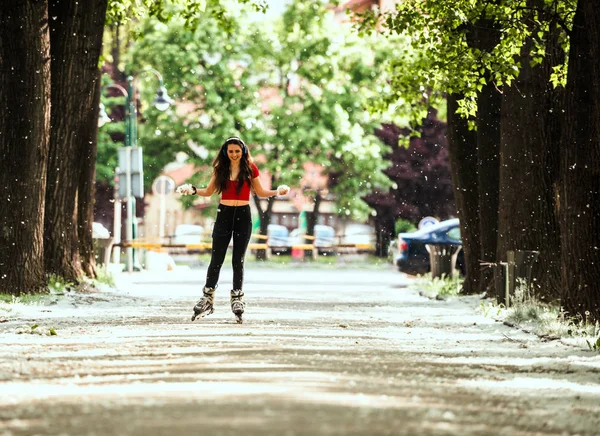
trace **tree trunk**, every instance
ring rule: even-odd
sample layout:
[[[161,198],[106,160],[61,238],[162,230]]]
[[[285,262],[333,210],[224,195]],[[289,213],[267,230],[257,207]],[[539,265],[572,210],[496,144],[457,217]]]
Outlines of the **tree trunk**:
[[[48,10],[46,1],[35,1],[7,0],[0,8],[0,101],[2,105],[0,117],[0,220],[0,293],[16,294],[37,292],[45,287],[43,240],[44,208],[44,194],[46,187],[46,166],[50,125],[50,40],[48,24]]]
[[[553,63],[550,55],[539,65],[531,68],[528,54],[531,48],[531,41],[527,41],[522,50],[520,74],[511,87],[505,87],[502,102],[501,131],[500,175],[498,260],[506,260],[506,251],[511,250],[532,250],[541,252],[531,277],[537,294],[541,299],[553,299],[559,296],[560,270],[560,244],[555,206],[554,185],[557,169],[557,158],[560,152],[558,139],[556,135],[556,114],[561,113],[557,100],[557,91],[552,89],[549,79]],[[553,51],[548,46],[547,53]]]
[[[496,263],[498,232],[499,170],[500,124],[500,111],[502,99],[502,95],[490,81],[482,89],[478,96],[477,131],[478,176],[479,198],[480,251],[479,258],[482,263]],[[491,266],[481,265],[480,286],[484,291],[494,286],[493,279],[494,272]]]
[[[52,77],[52,97],[51,124],[44,238],[45,265],[47,272],[59,275],[69,281],[77,281],[82,275],[78,238],[77,195],[83,172],[87,172],[85,159],[91,158],[86,150],[93,147],[96,140],[95,130],[90,130],[91,117],[97,117],[99,107],[94,107],[95,95],[99,80],[98,63],[101,50],[107,0],[95,0],[84,5],[76,0],[51,0],[49,6],[51,35]],[[91,232],[91,221],[84,230]],[[90,196],[91,189],[81,194]],[[95,180],[89,180],[86,184],[92,184]],[[89,218],[86,211],[85,222]]]
[[[85,275],[92,278],[96,277],[95,253],[93,241],[93,233],[95,188],[96,173],[95,169],[97,153],[98,123],[98,110],[100,102],[101,87],[100,86],[100,70],[96,69],[97,76],[94,95],[92,102],[92,107],[88,114],[85,124],[87,127],[87,132],[83,132],[81,145],[83,149],[82,165],[79,182],[77,201],[78,234],[79,250],[81,261],[82,270]]]
[[[274,197],[267,198],[267,208],[263,211],[259,196],[253,193],[253,198],[260,217],[260,229],[259,231],[260,235],[267,236],[268,230],[268,226],[271,220],[271,214],[274,201]],[[266,260],[266,250],[256,250],[256,260]],[[262,242],[266,242],[267,239],[259,241]]]
[[[390,214],[385,214],[383,217],[378,214],[374,220],[376,235],[375,256],[382,258],[387,258],[389,254],[389,245],[395,235],[395,218]]]
[[[113,71],[112,69],[113,80],[117,81],[122,82],[126,81],[126,74],[119,69],[121,60],[120,52],[121,42],[121,37],[120,35],[121,25],[117,23],[112,26],[113,32],[113,37],[111,49]]]
[[[458,106],[457,101],[461,96],[451,94],[448,98],[448,142],[454,192],[460,224],[466,271],[462,292],[468,294],[481,292],[480,285],[479,259],[480,249],[478,192],[477,157],[477,133],[469,130],[467,120],[456,114]]]
[[[361,198],[362,200],[375,210],[376,214],[373,219],[376,232],[376,240],[375,255],[384,258],[389,255],[389,244],[396,235],[395,223],[399,213],[395,195],[391,192],[382,193],[377,190]]]
[[[313,211],[307,214],[307,228],[306,235],[307,237],[304,242],[306,244],[313,244],[317,241],[314,239],[315,231],[315,227],[318,221],[320,205],[322,201],[321,191],[317,190],[313,207]],[[313,254],[311,251],[305,250],[304,253],[304,258],[312,258]]]
[[[570,315],[581,315],[583,319],[600,320],[600,135],[600,63],[600,10],[595,0],[578,0],[570,42],[569,65],[565,104],[565,120],[561,144],[562,152],[560,203],[562,254],[562,304]]]
[[[477,127],[477,155],[478,187],[480,246],[480,287],[487,292],[493,285],[494,270],[492,264],[496,262],[498,231],[499,166],[501,92],[495,88],[489,73],[486,78],[487,82],[478,94],[477,99],[478,110],[476,119]],[[484,9],[482,16],[475,22],[467,26],[466,39],[469,47],[490,54],[500,42],[502,34],[500,30],[501,26],[494,18],[487,17]]]
[[[317,190],[313,207],[313,211],[307,214],[307,236],[314,236],[315,226],[317,225],[319,216],[319,211],[320,205],[322,201],[322,197],[321,193]],[[315,241],[310,241],[306,243],[311,243]]]

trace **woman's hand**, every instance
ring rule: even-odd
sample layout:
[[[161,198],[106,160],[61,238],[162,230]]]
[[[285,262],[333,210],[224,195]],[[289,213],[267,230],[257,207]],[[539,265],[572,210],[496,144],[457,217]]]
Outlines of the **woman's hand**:
[[[290,187],[286,185],[279,185],[277,189],[277,194],[278,196],[282,196],[288,194],[290,190]]]
[[[193,185],[189,184],[184,184],[178,187],[177,186],[176,192],[183,195],[195,195],[196,193],[196,189]]]

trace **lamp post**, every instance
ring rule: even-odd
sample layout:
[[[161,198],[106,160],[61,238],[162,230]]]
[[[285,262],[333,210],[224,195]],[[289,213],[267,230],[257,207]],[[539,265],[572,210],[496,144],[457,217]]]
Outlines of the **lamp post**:
[[[137,223],[135,221],[135,196],[132,190],[132,151],[137,145],[137,115],[136,98],[135,79],[132,75],[127,78],[128,86],[127,90],[121,86],[116,84],[112,84],[107,86],[117,89],[126,97],[125,130],[125,160],[124,164],[125,174],[125,184],[124,195],[120,196],[119,200],[115,199],[115,209],[119,206],[119,212],[118,216],[120,216],[120,202],[122,198],[126,198],[127,209],[126,236],[127,241],[131,242],[136,236]],[[153,104],[158,110],[163,111],[169,108],[173,101],[168,95],[161,74],[153,68],[146,68],[139,73],[153,72],[159,80],[159,86]],[[132,247],[127,247],[127,270],[132,273],[134,264],[134,252]],[[140,184],[142,188],[138,195],[143,195],[143,183],[141,173],[140,167]],[[141,166],[141,154],[139,162]],[[101,117],[99,123],[103,122]],[[117,225],[115,221],[115,230]],[[120,179],[120,183],[124,182]],[[118,224],[120,229],[120,221]]]

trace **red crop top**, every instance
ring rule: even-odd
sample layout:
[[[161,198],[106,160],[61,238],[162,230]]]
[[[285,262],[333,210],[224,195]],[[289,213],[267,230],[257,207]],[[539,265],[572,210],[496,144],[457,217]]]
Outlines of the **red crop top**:
[[[228,180],[224,191],[222,191],[221,200],[234,200],[249,201],[250,197],[250,188],[249,184],[244,182],[239,195],[237,195],[237,187],[239,182],[237,181]],[[253,163],[251,164],[252,174],[252,179],[258,177],[259,171],[256,165]]]

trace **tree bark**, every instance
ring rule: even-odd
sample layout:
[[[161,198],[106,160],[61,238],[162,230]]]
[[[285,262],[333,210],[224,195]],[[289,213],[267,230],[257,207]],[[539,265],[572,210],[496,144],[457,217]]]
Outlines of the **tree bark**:
[[[395,223],[398,216],[398,206],[395,195],[391,191],[387,192],[381,192],[377,190],[361,198],[376,212],[373,220],[376,232],[376,240],[375,255],[384,258],[389,255],[389,246],[391,241],[396,235]]]
[[[36,292],[45,288],[43,240],[44,206],[44,194],[46,187],[46,165],[50,124],[50,43],[47,1],[34,1],[8,0],[0,8],[0,101],[3,107],[0,113],[0,221],[0,292],[15,295]]]
[[[121,25],[117,23],[112,26],[113,36],[111,50],[113,71],[112,73],[114,81],[126,82],[126,74],[122,71],[119,68],[121,60],[120,52],[121,44],[121,34],[120,36]]]
[[[314,204],[313,207],[313,211],[307,214],[307,229],[306,236],[314,236],[315,227],[318,222],[320,205],[322,201],[322,196],[319,189],[317,190],[315,196]],[[315,241],[310,240],[306,243],[312,243]]]
[[[374,220],[376,235],[375,257],[387,258],[389,254],[389,245],[395,235],[395,220],[391,214],[386,214],[382,217],[376,216]]]
[[[455,94],[448,96],[448,141],[454,193],[460,225],[466,271],[462,292],[468,294],[481,292],[480,285],[479,259],[480,249],[478,190],[477,159],[477,133],[469,130],[467,120],[456,114],[458,106],[457,101],[461,97]]]
[[[253,198],[260,218],[260,229],[259,231],[260,235],[267,236],[268,230],[268,226],[271,220],[271,214],[274,201],[274,197],[267,198],[267,208],[263,210],[258,195],[253,194]],[[256,260],[266,260],[266,250],[256,250]]]
[[[595,0],[578,0],[570,42],[568,81],[566,86],[565,119],[561,144],[562,154],[560,200],[562,256],[562,304],[570,315],[579,315],[588,320],[600,320],[600,109],[600,63],[600,10]]]
[[[316,241],[314,237],[315,233],[315,227],[318,222],[320,205],[322,201],[322,197],[321,193],[319,189],[317,189],[315,194],[315,198],[312,212],[307,213],[307,224],[306,237],[304,243],[307,244],[314,244]],[[308,250],[304,250],[304,258],[308,259],[312,259],[313,253]]]
[[[45,266],[48,273],[56,274],[68,281],[77,281],[83,273],[78,240],[78,216],[77,195],[83,173],[90,163],[83,160],[91,158],[86,149],[95,148],[96,134],[90,130],[90,120],[98,115],[98,103],[94,108],[95,94],[99,79],[98,63],[101,50],[107,0],[94,0],[85,4],[74,0],[51,0],[49,4],[52,65],[52,97],[51,124],[44,238]],[[88,221],[89,213],[86,209],[82,222]],[[82,230],[91,232],[91,222]],[[88,192],[79,194],[90,195],[92,188],[84,189]],[[89,180],[86,184],[93,184],[95,180]],[[93,261],[93,256],[85,262]]]
[[[82,166],[79,180],[77,200],[77,224],[79,248],[82,270],[85,275],[92,278],[96,278],[96,271],[95,252],[93,240],[93,231],[92,227],[94,220],[96,165],[97,149],[98,127],[98,110],[100,102],[101,87],[100,86],[100,70],[96,69],[97,76],[94,95],[92,102],[92,107],[87,115],[87,119],[84,126],[87,126],[87,131],[83,132],[81,145],[83,150]]]
[[[560,242],[555,207],[554,186],[560,149],[555,127],[557,123],[556,116],[560,111],[557,91],[553,89],[549,81],[553,60],[551,56],[544,58],[542,64],[534,67],[530,66],[531,41],[527,41],[522,49],[520,74],[511,87],[504,87],[501,115],[499,226],[497,253],[498,260],[506,260],[506,251],[511,250],[532,250],[541,252],[532,274],[534,289],[539,298],[551,300],[559,297],[560,269]],[[550,45],[546,51],[552,52]]]
[[[478,94],[477,130],[478,180],[480,248],[479,258],[481,262],[493,264],[496,260],[498,232],[499,180],[499,153],[501,136],[500,131],[500,111],[502,99],[502,95],[490,80]],[[481,265],[481,289],[486,290],[493,285],[493,267]]]

